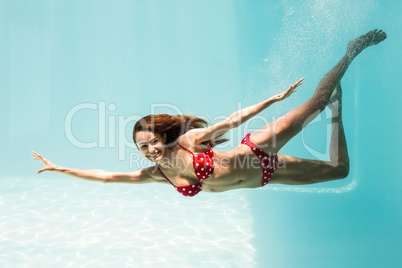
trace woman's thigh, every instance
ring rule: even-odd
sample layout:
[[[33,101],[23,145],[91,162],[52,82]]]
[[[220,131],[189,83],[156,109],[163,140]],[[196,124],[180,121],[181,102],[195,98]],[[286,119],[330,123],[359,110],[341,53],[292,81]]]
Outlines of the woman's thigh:
[[[281,154],[278,154],[278,158],[279,162],[277,168],[273,174],[270,180],[270,184],[274,183],[292,185],[301,185],[310,184],[334,180],[336,180],[344,177],[338,168],[330,164],[330,162],[324,161],[305,159],[290,156]]]
[[[291,139],[297,134],[322,111],[323,108],[322,101],[318,101],[319,97],[313,96],[303,104],[256,131],[251,133],[250,140],[265,152],[268,153],[276,153]]]

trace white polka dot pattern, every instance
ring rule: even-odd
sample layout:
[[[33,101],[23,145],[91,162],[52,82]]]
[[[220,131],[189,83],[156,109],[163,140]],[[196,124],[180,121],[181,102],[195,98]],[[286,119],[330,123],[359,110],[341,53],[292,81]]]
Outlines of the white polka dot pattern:
[[[213,172],[214,168],[213,155],[213,150],[210,148],[203,153],[197,154],[193,154],[193,161],[194,161],[193,165],[198,179],[202,182],[203,180],[208,178]]]
[[[199,180],[199,183],[191,185],[185,186],[176,186],[161,172],[164,176],[176,189],[180,193],[185,196],[194,196],[199,193],[202,189],[201,182],[209,177],[214,171],[213,151],[210,147],[203,153],[195,154],[183,147],[179,143],[179,146],[191,153],[193,156],[193,164],[194,170],[196,175]],[[250,147],[258,158],[264,175],[263,174],[262,182],[261,186],[265,186],[269,181],[273,173],[277,167],[278,161],[277,155],[272,156],[268,155],[250,141],[250,134],[247,134],[244,138],[241,143],[246,145]]]
[[[213,155],[213,151],[210,147],[203,153],[195,154],[183,147],[179,143],[179,146],[191,153],[193,156],[193,164],[194,170],[196,175],[199,180],[199,183],[191,185],[185,186],[176,186],[172,183],[170,181],[165,175],[165,177],[176,189],[180,193],[185,196],[194,196],[199,193],[202,189],[201,182],[209,177],[213,173],[214,169]]]
[[[183,195],[189,197],[194,196],[199,193],[202,189],[202,187],[201,183],[199,183],[195,184],[186,186],[175,186],[176,190]]]

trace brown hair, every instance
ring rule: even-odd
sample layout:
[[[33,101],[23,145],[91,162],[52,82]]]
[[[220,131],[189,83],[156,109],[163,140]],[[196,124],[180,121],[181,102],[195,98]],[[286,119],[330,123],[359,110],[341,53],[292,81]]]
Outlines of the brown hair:
[[[175,145],[178,138],[189,130],[197,128],[203,128],[209,125],[205,120],[194,116],[178,115],[158,114],[156,115],[149,115],[142,118],[134,124],[133,133],[133,139],[136,144],[135,136],[137,132],[142,131],[148,131],[162,135],[163,137],[166,133],[167,139],[164,145],[169,146]],[[202,144],[210,148],[214,146],[222,143],[228,141],[228,139],[216,137],[210,140],[202,142]]]

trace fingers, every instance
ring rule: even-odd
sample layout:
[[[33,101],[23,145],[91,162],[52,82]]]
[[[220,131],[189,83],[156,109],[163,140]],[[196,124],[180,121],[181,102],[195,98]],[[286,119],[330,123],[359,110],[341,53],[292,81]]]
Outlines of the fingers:
[[[33,151],[32,151],[31,155],[33,156],[35,160],[42,160],[43,162],[44,159],[41,155]]]
[[[291,85],[289,89],[288,90],[288,91],[293,92],[292,90],[296,88],[302,84],[304,79],[305,78],[302,78],[295,83],[296,84]]]
[[[37,153],[33,151],[32,151],[31,155],[35,156],[39,156],[41,155]]]
[[[48,161],[43,157],[39,154],[33,151],[32,150],[31,154],[34,158],[36,160],[40,160],[45,163],[45,167],[41,169],[40,169],[35,173],[39,174],[47,170],[49,170],[48,164],[51,162]]]
[[[292,94],[295,92],[296,92],[296,88],[302,84],[304,79],[305,78],[302,78],[299,80],[294,84],[290,86],[286,93],[289,94],[289,93]]]
[[[302,84],[304,79],[305,78],[302,78],[296,82],[295,85],[296,87]]]

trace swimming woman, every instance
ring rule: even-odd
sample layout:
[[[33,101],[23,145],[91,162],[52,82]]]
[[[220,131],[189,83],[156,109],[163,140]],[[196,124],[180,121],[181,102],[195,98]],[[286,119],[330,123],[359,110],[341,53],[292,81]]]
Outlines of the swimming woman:
[[[349,171],[349,160],[346,141],[342,121],[342,93],[340,81],[353,59],[366,48],[377,44],[386,39],[386,33],[381,30],[373,30],[349,42],[344,56],[320,81],[315,92],[311,98],[295,109],[251,134],[246,135],[239,146],[227,152],[212,151],[211,147],[226,140],[221,137],[227,131],[240,125],[276,102],[281,101],[291,96],[302,83],[302,78],[285,91],[262,102],[235,112],[225,120],[208,127],[205,121],[199,118],[190,116],[150,115],[141,119],[134,125],[133,140],[144,158],[155,163],[155,167],[149,167],[133,172],[110,172],[102,170],[81,170],[61,167],[54,164],[37,153],[31,152],[34,159],[42,161],[46,166],[36,172],[53,171],[87,180],[111,183],[148,183],[155,182],[173,185],[177,191],[186,196],[194,196],[202,190],[210,192],[218,192],[240,188],[255,188],[265,186],[268,182],[282,184],[299,185],[316,183],[345,178]],[[278,153],[280,149],[320,113],[327,107],[332,111],[332,128],[330,146],[330,161],[302,159]]]

